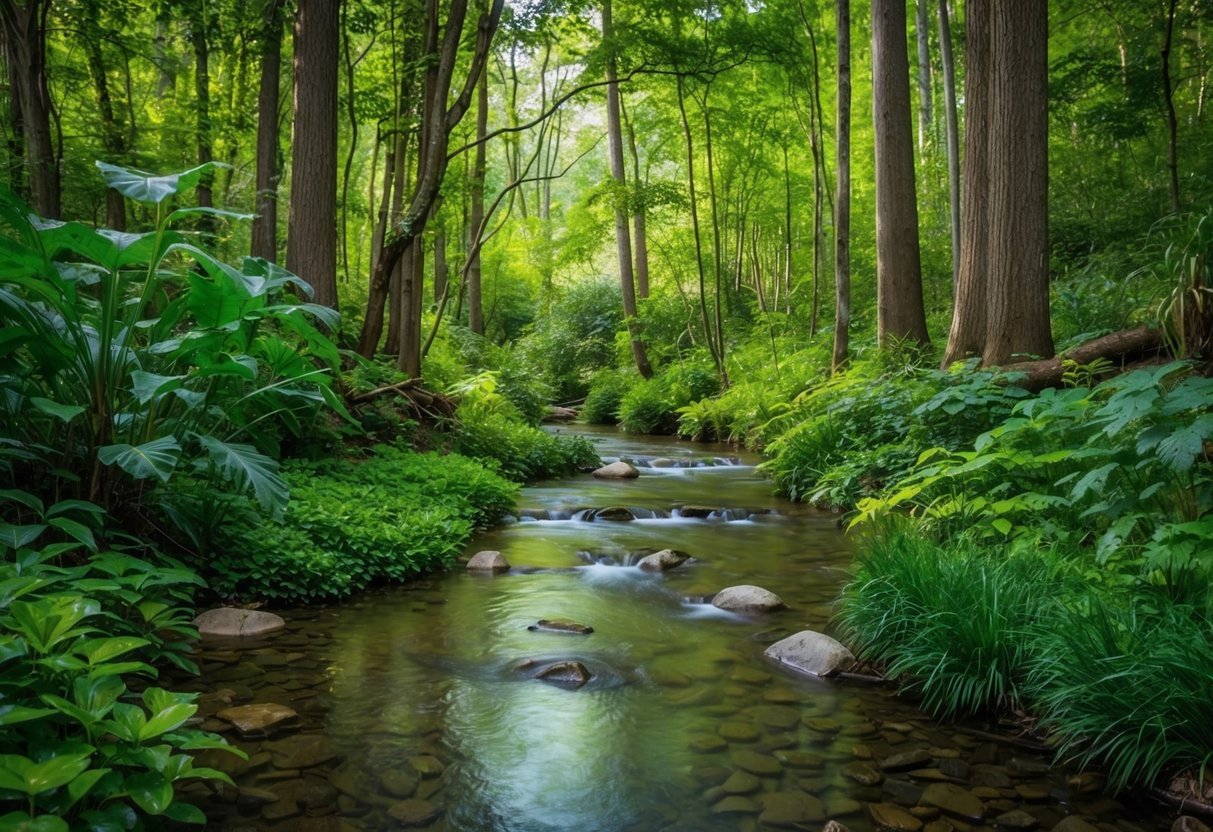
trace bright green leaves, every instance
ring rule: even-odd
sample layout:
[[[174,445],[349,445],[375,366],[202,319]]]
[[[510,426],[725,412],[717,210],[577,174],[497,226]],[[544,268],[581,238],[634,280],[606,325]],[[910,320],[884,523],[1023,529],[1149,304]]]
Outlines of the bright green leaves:
[[[169,480],[177,464],[181,451],[181,446],[175,437],[167,436],[135,446],[127,444],[110,445],[98,449],[98,457],[105,465],[116,465],[135,479],[146,479],[154,477],[165,483]]]
[[[171,197],[177,196],[194,188],[203,177],[225,167],[222,163],[209,162],[181,173],[158,175],[97,161],[96,165],[108,187],[118,191],[131,200],[146,204],[159,204]]]
[[[211,436],[199,436],[198,440],[206,450],[210,460],[219,470],[224,479],[232,483],[241,490],[251,489],[263,509],[273,512],[280,512],[285,508],[289,495],[286,484],[278,473],[278,467],[274,460],[260,453],[250,445],[223,442]]]
[[[31,796],[35,796],[68,784],[89,768],[94,748],[85,746],[83,751],[61,754],[40,762],[15,754],[0,755],[0,789],[6,789]]]

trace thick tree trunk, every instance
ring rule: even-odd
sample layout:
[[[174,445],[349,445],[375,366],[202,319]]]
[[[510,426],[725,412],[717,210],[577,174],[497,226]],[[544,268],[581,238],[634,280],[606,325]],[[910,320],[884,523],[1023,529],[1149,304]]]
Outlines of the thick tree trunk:
[[[989,175],[990,208],[988,265],[989,295],[987,334],[982,354],[985,365],[1001,365],[1016,355],[1050,357],[1053,353],[1048,300],[1048,221],[1047,0],[1018,0],[1014,3],[996,2],[992,4],[990,78],[991,100]]]
[[[990,0],[968,0],[965,17],[965,151],[963,165],[961,207],[961,236],[954,294],[953,316],[942,364],[944,368],[968,355],[981,353],[986,340],[989,194],[988,182],[990,127]]]
[[[961,242],[960,167],[955,79],[948,0],[939,0],[940,50],[943,74],[945,105],[945,122],[947,161],[949,181],[949,197],[951,242],[954,288],[958,278]]]
[[[915,0],[916,12],[917,74],[917,84],[919,95],[918,122],[918,148],[920,155],[924,155],[929,147],[933,121],[932,104],[932,75],[929,48],[930,15],[927,0]],[[939,0],[942,6],[948,0]]]
[[[480,249],[478,238],[484,218],[484,181],[486,173],[486,144],[484,140],[487,133],[488,101],[488,80],[486,71],[482,76],[478,85],[476,127],[476,138],[479,143],[476,148],[470,185],[470,204],[468,234],[469,265],[467,273],[468,325],[473,332],[484,335],[484,326],[482,291],[482,275]]]
[[[277,219],[278,185],[280,175],[278,134],[279,121],[281,68],[281,48],[283,33],[282,0],[268,0],[266,4],[261,53],[262,61],[258,100],[258,120],[256,150],[256,177],[255,216],[252,225],[251,255],[277,261]]]
[[[832,372],[838,373],[847,362],[849,346],[850,301],[850,127],[851,123],[850,32],[849,0],[836,0],[837,54],[837,114],[835,220],[834,224],[835,246],[835,315]]]
[[[653,373],[638,326],[632,255],[627,213],[623,198],[626,188],[616,64],[614,53],[609,51],[606,65],[607,95],[607,120],[610,172],[618,187],[614,208],[617,258],[620,272],[620,283],[623,309],[629,333],[633,358],[642,377],[650,378]],[[611,0],[604,0],[602,7],[602,36],[609,50],[614,50],[612,27]]]
[[[875,122],[878,339],[882,346],[898,340],[928,341],[923,303],[910,103],[905,0],[872,0],[874,118]]]
[[[58,218],[61,212],[60,171],[52,137],[51,122],[53,107],[46,76],[46,34],[50,0],[29,0],[22,6],[11,0],[6,0],[0,4],[0,11],[10,59],[10,70],[16,81],[16,95],[19,102],[29,188],[34,210],[43,217]]]
[[[299,0],[295,29],[295,85],[294,106],[295,112],[292,147],[292,177],[289,211],[287,267],[314,287],[316,303],[337,309],[336,255],[338,47],[339,35],[337,0]]]

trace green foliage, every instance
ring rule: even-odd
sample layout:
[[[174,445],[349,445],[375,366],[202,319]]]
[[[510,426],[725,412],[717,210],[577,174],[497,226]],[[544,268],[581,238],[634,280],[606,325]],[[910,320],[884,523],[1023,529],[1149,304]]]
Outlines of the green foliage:
[[[190,639],[198,637],[192,624],[191,593],[202,582],[185,567],[154,553],[150,562],[119,551],[99,551],[78,535],[68,543],[46,542],[55,531],[68,531],[54,520],[72,518],[84,529],[85,517],[98,517],[97,507],[71,500],[42,509],[41,500],[27,492],[11,490],[4,493],[6,517],[15,506],[41,514],[47,524],[10,525],[0,548],[0,748],[0,809],[11,809],[0,820],[4,827],[48,830],[160,828],[161,820],[202,824],[206,819],[195,806],[175,800],[174,785],[191,779],[230,780],[218,771],[194,766],[190,751],[219,747],[243,756],[219,737],[184,726],[197,710],[193,694],[177,694],[145,683],[158,674],[152,663],[167,660],[197,672],[188,656]],[[82,566],[69,562],[82,547],[94,550]],[[128,686],[128,677],[141,676],[138,694]]]
[[[380,444],[366,460],[346,459],[290,463],[285,474],[293,494],[284,518],[250,517],[223,525],[216,538],[216,555],[208,561],[212,586],[220,593],[285,601],[308,601],[343,597],[380,581],[401,581],[422,572],[449,566],[463,549],[474,530],[486,528],[512,509],[516,487],[472,460],[456,455],[424,454]]]
[[[607,280],[591,280],[577,283],[570,287],[517,345],[518,356],[524,364],[541,369],[542,377],[557,401],[570,401],[584,396],[591,385],[591,374],[611,362],[615,333],[623,326],[618,287]]]
[[[580,417],[590,424],[612,425],[618,423],[620,405],[628,389],[629,377],[622,372],[610,369],[603,369],[593,375]]]
[[[719,390],[719,380],[710,365],[701,355],[693,359],[669,365],[651,379],[641,380],[629,389],[619,404],[619,421],[625,430],[632,433],[671,434],[677,431],[679,409],[716,394]]]
[[[940,547],[909,530],[887,525],[869,542],[859,560],[859,571],[843,592],[839,623],[864,658],[886,664],[889,675],[906,678],[906,689],[921,693],[924,706],[936,715],[949,716],[1019,703],[1030,660],[1031,633],[1039,623],[1056,584],[1043,560],[1035,553],[990,554],[968,542]]]
[[[1165,248],[1159,262],[1151,268],[1166,285],[1167,293],[1158,307],[1158,320],[1171,354],[1181,358],[1213,358],[1213,208],[1203,213],[1174,217],[1163,223],[1160,235]]]
[[[567,475],[596,466],[601,462],[591,443],[582,437],[561,437],[523,422],[513,403],[498,393],[494,373],[485,373],[468,381],[455,390],[460,397],[456,423],[453,427],[453,449],[459,453],[488,463],[508,479],[520,482]]]
[[[312,290],[295,276],[260,258],[246,258],[235,268],[192,243],[174,227],[179,221],[200,215],[240,218],[218,209],[173,208],[167,203],[214,166],[162,177],[100,164],[108,184],[140,202],[156,217],[153,231],[126,233],[37,218],[8,191],[0,191],[0,325],[0,435],[10,440],[2,462],[14,476],[120,506],[142,494],[147,482],[167,482],[181,470],[200,475],[212,483],[252,494],[266,510],[281,511],[287,493],[270,457],[281,433],[298,434],[320,409],[342,406],[329,387],[337,349],[315,324],[335,325],[334,312],[287,295],[288,290],[308,296]]]

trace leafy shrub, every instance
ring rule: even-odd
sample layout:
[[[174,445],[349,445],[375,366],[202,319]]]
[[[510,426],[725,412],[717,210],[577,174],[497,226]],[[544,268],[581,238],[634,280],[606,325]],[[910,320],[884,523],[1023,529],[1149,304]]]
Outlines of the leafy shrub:
[[[376,446],[366,461],[346,459],[312,463],[293,463],[286,468],[293,496],[283,519],[253,518],[250,523],[228,523],[217,536],[218,555],[209,561],[213,586],[222,593],[287,601],[341,598],[381,580],[401,581],[421,572],[449,566],[465,546],[473,531],[491,524],[512,507],[516,487],[471,460],[456,455],[422,454],[387,446]]]
[[[1011,705],[1021,700],[1031,658],[1032,637],[1056,588],[1045,562],[1035,552],[991,556],[970,542],[937,545],[910,531],[888,526],[870,540],[859,560],[858,574],[843,590],[839,623],[862,657],[886,664],[889,675],[906,678],[906,689],[921,692],[924,708],[943,716]]]
[[[671,434],[677,431],[679,409],[716,394],[719,390],[720,382],[714,371],[700,356],[695,359],[669,365],[653,378],[641,381],[630,388],[621,400],[619,407],[619,421],[625,430],[632,433]]]
[[[620,405],[628,389],[628,377],[619,371],[606,369],[594,374],[581,414],[582,418],[590,424],[614,425],[618,423]]]
[[[517,343],[517,355],[524,364],[538,368],[543,381],[552,391],[558,401],[571,401],[587,394],[595,370],[610,364],[615,333],[623,324],[617,284],[606,280],[593,280],[574,283],[551,309],[537,321],[532,330]]]
[[[119,551],[94,551],[83,565],[70,565],[82,542],[45,543],[52,530],[66,531],[52,521],[77,515],[84,506],[71,500],[42,511],[40,501],[28,492],[4,491],[6,515],[16,505],[41,513],[50,523],[4,524],[0,553],[0,736],[0,810],[10,809],[0,820],[4,828],[65,832],[70,828],[111,829],[145,828],[160,819],[201,824],[206,819],[197,807],[175,800],[174,785],[192,779],[231,780],[218,771],[194,766],[189,751],[218,747],[244,756],[219,737],[184,726],[197,710],[193,694],[173,693],[145,683],[158,675],[152,661],[167,660],[197,672],[187,654],[186,640],[198,636],[192,625],[191,595],[200,580],[182,565],[154,553],[150,562]],[[127,685],[141,675],[138,697]]]

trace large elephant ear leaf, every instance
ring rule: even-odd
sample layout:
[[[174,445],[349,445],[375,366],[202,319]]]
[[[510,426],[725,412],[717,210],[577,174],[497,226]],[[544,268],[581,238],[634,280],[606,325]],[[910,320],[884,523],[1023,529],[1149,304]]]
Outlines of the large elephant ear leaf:
[[[97,161],[96,165],[109,188],[113,188],[134,201],[146,204],[158,204],[171,197],[194,188],[204,176],[228,165],[216,162],[208,162],[186,171],[173,174],[157,175],[134,169]]]
[[[289,497],[288,487],[279,474],[277,461],[260,453],[250,445],[224,442],[212,436],[199,435],[198,439],[223,477],[238,487],[251,489],[262,507],[275,514],[281,513],[286,507]]]
[[[115,464],[136,479],[147,479],[155,476],[165,483],[169,480],[180,456],[181,446],[174,437],[163,437],[136,446],[121,444],[105,446],[98,449],[98,457],[102,463],[109,465]]]

